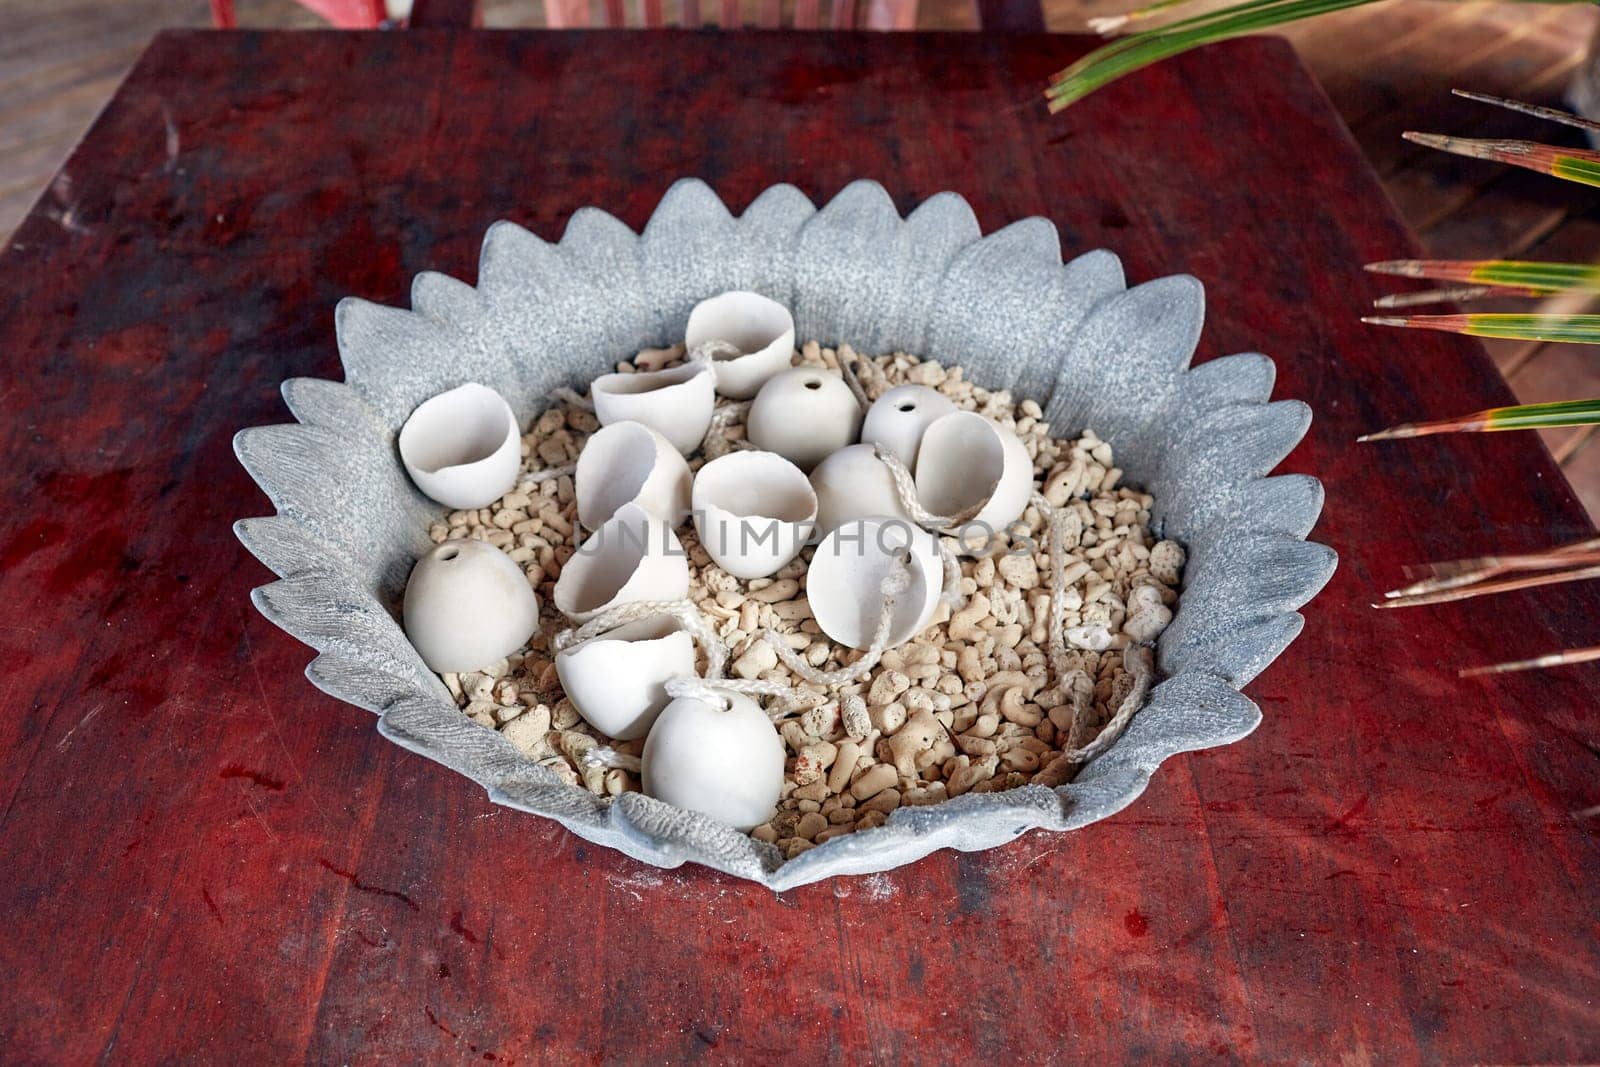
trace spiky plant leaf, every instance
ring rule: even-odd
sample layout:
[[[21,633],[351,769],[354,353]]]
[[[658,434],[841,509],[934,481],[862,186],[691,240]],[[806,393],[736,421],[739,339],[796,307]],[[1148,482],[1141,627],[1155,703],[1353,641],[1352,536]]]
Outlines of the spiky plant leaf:
[[[1522,429],[1551,428],[1600,424],[1600,398],[1512,406],[1490,409],[1455,418],[1403,424],[1357,438],[1362,442],[1407,438],[1454,432],[1489,432]]]

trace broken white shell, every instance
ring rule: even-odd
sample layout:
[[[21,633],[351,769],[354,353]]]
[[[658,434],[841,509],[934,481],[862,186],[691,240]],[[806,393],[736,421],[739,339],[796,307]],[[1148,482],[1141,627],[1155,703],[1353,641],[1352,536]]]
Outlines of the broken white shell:
[[[733,399],[747,399],[754,396],[767,380],[790,366],[795,346],[795,331],[793,317],[787,308],[765,296],[750,291],[730,291],[700,302],[691,312],[686,326],[685,345],[690,352],[708,341],[723,341],[738,349],[739,355],[714,355],[717,391]]]
[[[682,454],[662,435],[640,422],[624,421],[605,426],[589,437],[578,459],[574,475],[578,519],[586,529],[597,529],[625,503],[632,502],[676,528],[689,514],[692,476]]]
[[[980,505],[976,515],[957,527],[964,551],[980,552],[990,545],[994,534],[1003,530],[1021,516],[1033,491],[1032,462],[1024,445],[1014,433],[974,411],[957,411],[934,420],[925,430],[917,457],[915,484],[920,504],[930,513],[949,516]]]
[[[863,416],[859,405],[839,375],[814,367],[802,367],[780,373],[763,385],[753,401],[746,420],[748,438],[756,447],[781,455],[808,472],[831,453],[857,441]]]
[[[684,599],[690,582],[686,555],[681,544],[666,523],[632,502],[624,504],[579,547],[562,569],[553,589],[554,605],[569,618],[582,623],[615,606],[640,601]]]
[[[427,399],[412,412],[399,432],[398,448],[404,467],[416,487],[434,501],[454,509],[472,509],[488,506],[514,487],[520,463],[520,432],[514,412],[499,392],[481,384],[468,383]]]
[[[715,562],[734,577],[747,580],[771,575],[794,558],[811,535],[819,502],[805,474],[789,461],[771,451],[733,451],[704,465],[695,476],[692,497],[695,525],[702,544]]]
[[[810,481],[817,498],[817,532],[823,537],[845,523],[869,517],[894,518],[909,522],[911,517],[905,512],[888,466],[877,456],[873,445],[864,443],[845,447],[829,455],[812,472]]]
[[[910,470],[914,471],[919,447],[927,426],[937,419],[958,410],[955,404],[942,394],[927,386],[908,384],[895,387],[882,394],[867,411],[861,430],[861,440],[866,443],[882,445]]]
[[[606,374],[591,383],[591,396],[597,417],[603,426],[627,420],[639,422],[660,433],[682,454],[687,455],[699,447],[709,427],[715,404],[713,374],[705,364],[686,363],[654,372]]]
[[[783,742],[766,714],[746,695],[718,690],[726,708],[697,697],[680,697],[667,704],[650,731],[641,755],[643,791],[651,798],[708,816],[745,833],[772,817],[783,788],[785,753]]]
[[[673,615],[656,615],[620,626],[555,656],[555,664],[563,689],[585,721],[604,734],[620,741],[644,737],[660,712],[670,700],[664,685],[671,678],[696,674],[696,652],[693,640]]]
[[[892,519],[863,519],[840,526],[820,542],[809,566],[806,589],[813,617],[824,633],[834,641],[856,649],[869,649],[882,616],[884,603],[883,578],[902,566],[910,566],[909,586],[896,596],[885,648],[900,646],[931,623],[943,585],[943,568],[934,536],[910,523]]]
[[[405,634],[429,668],[437,672],[463,672],[484,668],[520,648],[539,628],[539,603],[522,569],[500,549],[483,541],[460,539],[439,544],[416,562],[407,581],[402,612]]]

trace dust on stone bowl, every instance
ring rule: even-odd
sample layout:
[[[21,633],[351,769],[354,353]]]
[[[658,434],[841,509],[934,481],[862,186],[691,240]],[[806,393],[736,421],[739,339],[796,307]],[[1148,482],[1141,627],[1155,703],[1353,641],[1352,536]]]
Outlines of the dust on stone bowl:
[[[842,360],[854,370],[869,400],[906,384],[923,386],[1017,434],[1032,460],[1035,495],[1019,520],[961,559],[958,606],[942,603],[930,623],[905,644],[885,651],[864,677],[826,686],[793,674],[762,634],[770,630],[811,669],[830,673],[860,661],[864,653],[830,642],[813,617],[804,589],[811,547],[769,577],[741,581],[715,565],[688,524],[679,528],[690,570],[689,597],[726,647],[734,678],[781,683],[787,696],[769,703],[785,748],[785,780],[777,814],[751,832],[789,858],[836,837],[884,824],[895,809],[1028,785],[1061,786],[1112,745],[1145,701],[1155,678],[1151,647],[1172,618],[1185,550],[1151,532],[1152,496],[1122,484],[1112,445],[1085,428],[1072,437],[1055,437],[1036,404],[966,379],[963,369],[898,353],[865,358],[807,342],[793,364],[838,374]],[[573,477],[548,473],[571,466],[600,422],[573,396],[541,412],[522,439],[522,467],[516,488],[486,508],[453,512],[429,529],[431,540],[480,539],[506,551],[540,595],[548,619],[528,645],[484,671],[440,676],[465,716],[500,733],[527,758],[603,799],[638,791],[642,739],[618,742],[588,725],[563,690],[555,667],[556,636],[572,625],[554,608],[553,584],[579,544]],[[692,469],[744,445],[746,404],[720,400],[705,446],[688,461]],[[679,349],[643,351],[617,368],[620,374],[676,367],[684,355]]]

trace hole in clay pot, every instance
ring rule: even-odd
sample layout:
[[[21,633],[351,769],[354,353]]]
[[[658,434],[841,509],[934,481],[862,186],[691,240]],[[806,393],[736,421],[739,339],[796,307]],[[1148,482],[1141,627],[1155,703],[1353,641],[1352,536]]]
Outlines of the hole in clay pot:
[[[910,412],[916,410],[916,404],[913,402],[905,402],[898,405],[897,410],[901,412]]]
[[[820,380],[814,379],[809,379],[804,384],[807,389],[812,390],[816,390],[820,389],[822,384]]]
[[[441,561],[451,561],[459,557],[459,548],[455,547],[448,547],[440,550],[437,554],[437,558]]]

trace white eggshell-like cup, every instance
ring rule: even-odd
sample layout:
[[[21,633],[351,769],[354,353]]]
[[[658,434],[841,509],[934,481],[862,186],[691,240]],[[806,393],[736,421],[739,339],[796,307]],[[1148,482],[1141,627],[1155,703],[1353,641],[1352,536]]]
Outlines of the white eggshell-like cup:
[[[555,665],[564,691],[586,722],[602,733],[622,742],[644,737],[663,708],[670,702],[664,683],[675,677],[695,675],[697,654],[692,638],[671,615],[658,615],[628,623],[556,656]]]
[[[715,404],[713,374],[703,363],[686,363],[655,372],[606,374],[591,383],[591,396],[598,419],[603,426],[630,420],[644,424],[662,435],[684,456],[699,447],[709,427]]]
[[[926,428],[935,420],[958,410],[955,404],[934,389],[922,385],[908,384],[895,387],[882,394],[867,411],[861,431],[861,440],[865,443],[882,445],[910,470],[914,470],[919,447]]]
[[[844,524],[865,518],[880,517],[912,521],[902,505],[889,468],[877,455],[874,444],[849,445],[829,455],[812,472],[810,481],[817,498],[817,531],[823,537]]]
[[[783,742],[766,714],[748,696],[728,691],[718,691],[727,703],[726,708],[696,697],[679,697],[667,705],[651,728],[642,753],[642,783],[645,794],[669,804],[702,814],[746,833],[773,816],[783,787],[785,754]]]
[[[897,595],[885,648],[901,645],[932,622],[943,586],[943,568],[934,536],[908,522],[891,519],[863,519],[839,527],[819,543],[808,569],[807,594],[816,623],[831,640],[855,649],[869,649],[882,614],[884,578],[905,559],[911,570],[908,588]]]
[[[681,453],[661,434],[640,422],[624,421],[606,425],[588,438],[578,459],[574,477],[579,522],[588,529],[597,529],[624,504],[632,502],[676,528],[689,515],[692,475]]]
[[[808,472],[832,452],[858,441],[863,416],[858,402],[839,376],[820,368],[802,367],[779,373],[762,386],[751,405],[746,422],[748,439],[760,449],[777,453]]]
[[[413,567],[404,594],[402,618],[407,637],[430,669],[437,672],[466,672],[486,667],[522,647],[539,628],[539,603],[521,568],[498,548],[480,540],[450,540],[428,551]]]
[[[818,500],[804,472],[782,456],[764,451],[733,451],[704,465],[695,476],[692,495],[694,521],[702,544],[715,562],[734,577],[747,580],[771,575],[793,559],[810,536],[817,514]]]
[[[691,312],[686,328],[685,346],[690,351],[707,342],[722,341],[738,349],[738,354],[714,355],[717,391],[734,399],[752,398],[765,382],[791,365],[795,344],[795,330],[792,314],[783,305],[757,293],[746,291],[730,291],[700,302]]]
[[[936,419],[926,428],[918,451],[915,482],[920,504],[933,515],[954,515],[981,504],[979,511],[959,531],[964,551],[982,552],[993,534],[1002,531],[1023,514],[1033,490],[1033,465],[1025,446],[1015,434],[976,412],[960,411]]]
[[[520,432],[514,412],[499,392],[481,384],[469,383],[430,398],[417,407],[402,426],[397,444],[404,468],[417,488],[434,501],[454,509],[473,509],[487,506],[515,487],[520,465]]]
[[[624,504],[579,547],[562,569],[553,589],[554,605],[571,620],[584,623],[616,605],[643,601],[683,599],[688,593],[689,575],[687,556],[680,542],[666,523],[632,502]]]

